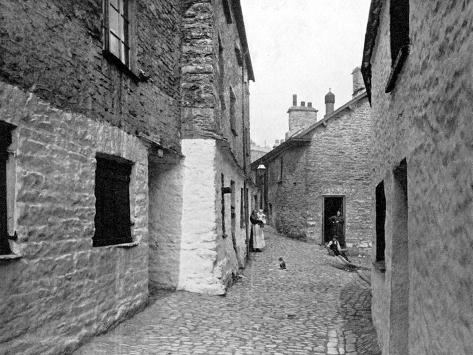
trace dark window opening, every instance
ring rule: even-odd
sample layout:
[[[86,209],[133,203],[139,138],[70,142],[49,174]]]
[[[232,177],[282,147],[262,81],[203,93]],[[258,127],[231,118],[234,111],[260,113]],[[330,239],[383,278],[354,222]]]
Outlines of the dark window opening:
[[[8,148],[12,142],[11,131],[13,128],[12,126],[2,122],[0,122],[0,255],[7,255],[12,253],[8,240],[8,225],[7,227],[8,219],[7,196],[7,172]]]
[[[223,9],[225,17],[227,24],[231,24],[232,22],[232,18],[231,11],[229,3],[229,0],[222,0],[223,5]]]
[[[390,2],[390,38],[391,60],[392,70],[385,91],[386,93],[390,92],[394,89],[395,83],[409,52],[409,0],[397,0]]]
[[[127,243],[132,243],[131,230],[129,188],[132,165],[130,161],[116,157],[111,157],[97,156],[97,162],[95,191],[96,203],[95,228],[95,234],[93,238],[93,246],[95,247]]]
[[[409,0],[398,0],[390,2],[390,36],[391,54],[392,64],[394,64],[402,47],[409,44]]]
[[[233,135],[237,136],[238,135],[236,125],[236,97],[234,93],[232,88],[230,88],[230,125]]]
[[[382,182],[377,185],[376,190],[376,262],[380,262],[385,260],[385,230],[386,208],[386,203],[384,186],[384,182]]]

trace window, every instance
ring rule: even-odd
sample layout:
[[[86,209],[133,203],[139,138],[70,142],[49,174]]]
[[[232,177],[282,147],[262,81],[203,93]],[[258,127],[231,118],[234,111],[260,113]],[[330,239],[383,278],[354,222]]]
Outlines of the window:
[[[407,57],[409,50],[409,0],[397,0],[390,2],[390,44],[391,50],[392,70],[386,88],[386,93],[391,92],[394,88],[397,77],[398,76]]]
[[[10,125],[2,122],[0,122],[0,255],[7,255],[12,253],[8,240],[8,226],[7,228],[8,218],[7,193],[7,170],[8,152],[8,148],[12,142],[11,131],[14,128]]]
[[[383,262],[385,259],[385,230],[386,208],[386,203],[384,186],[384,182],[382,182],[377,185],[376,190],[376,262]]]
[[[97,157],[96,181],[95,188],[96,205],[95,226],[95,234],[93,238],[93,246],[95,247],[127,243],[132,243],[131,231],[129,187],[132,164],[130,161],[121,158],[101,155]]]
[[[397,0],[390,2],[390,37],[391,53],[392,64],[393,66],[401,50],[404,46],[409,44],[409,0]]]
[[[236,127],[236,111],[235,113],[236,107],[235,109],[236,103],[236,97],[234,93],[232,88],[230,88],[230,126],[233,134],[236,136],[238,135]]]
[[[130,4],[133,0],[103,0],[104,24],[104,52],[112,56],[125,66],[131,69],[130,42],[131,34],[130,11]]]
[[[227,24],[231,24],[232,22],[232,17],[229,2],[230,1],[232,0],[222,0],[223,8],[224,13]]]

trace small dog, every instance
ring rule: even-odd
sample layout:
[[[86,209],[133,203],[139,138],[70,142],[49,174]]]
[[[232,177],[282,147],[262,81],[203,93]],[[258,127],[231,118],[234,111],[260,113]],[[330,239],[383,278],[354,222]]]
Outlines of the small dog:
[[[286,265],[285,262],[281,256],[279,259],[279,263],[280,269],[284,270],[286,269]]]

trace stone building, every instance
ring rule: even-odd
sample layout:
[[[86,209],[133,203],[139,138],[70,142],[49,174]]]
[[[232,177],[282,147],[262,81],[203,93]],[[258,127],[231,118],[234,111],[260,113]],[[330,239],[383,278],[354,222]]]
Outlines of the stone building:
[[[0,0],[0,45],[0,275],[0,353],[62,353],[71,351],[84,339],[101,332],[147,304],[149,289],[160,287],[210,293],[223,293],[232,276],[244,263],[247,217],[245,170],[249,160],[248,81],[253,77],[239,1],[223,2],[164,0],[26,1]]]
[[[302,102],[298,106],[296,94],[293,98],[293,105],[289,109],[289,131],[284,142],[264,156],[252,163],[252,168],[255,172],[258,166],[264,165],[266,169],[259,184],[263,183],[261,204],[267,212],[271,223],[281,232],[291,237],[302,238],[320,243],[327,242],[331,237],[329,218],[340,210],[345,219],[344,232],[348,247],[369,247],[373,232],[370,213],[371,203],[369,162],[369,142],[372,127],[369,112],[369,104],[362,80],[360,69],[353,71],[353,98],[334,111],[335,95],[330,92],[325,96],[326,112],[324,118],[317,120],[318,111],[309,103]]]
[[[251,162],[252,162],[258,159],[267,153],[271,150],[271,148],[266,146],[260,146],[255,143],[256,142],[251,141],[250,145],[251,157]]]
[[[473,354],[473,312],[473,260],[472,256],[473,234],[473,147],[472,143],[473,81],[473,3],[469,1],[407,1],[372,0],[365,40],[362,67],[363,75],[372,105],[373,128],[371,194],[374,201],[372,213],[376,228],[376,236],[373,257],[376,267],[372,269],[373,318],[384,354]]]
[[[250,156],[249,141],[249,80],[254,80],[240,3],[236,0],[228,1],[192,0],[183,3],[181,91],[182,153],[185,157],[179,166],[170,166],[166,173],[174,177],[156,186],[170,203],[160,204],[163,211],[169,209],[179,196],[182,206],[172,212],[179,216],[180,225],[166,225],[163,233],[156,234],[157,256],[152,263],[152,273],[158,277],[158,286],[212,294],[224,294],[225,289],[239,269],[244,266],[247,251],[248,227],[249,162]],[[174,268],[171,264],[179,264],[179,272]],[[161,271],[172,270],[171,274]]]

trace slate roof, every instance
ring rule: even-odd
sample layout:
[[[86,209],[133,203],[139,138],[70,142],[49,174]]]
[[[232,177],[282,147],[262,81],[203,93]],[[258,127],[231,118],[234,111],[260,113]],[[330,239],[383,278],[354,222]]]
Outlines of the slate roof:
[[[320,126],[326,126],[328,122],[342,112],[346,110],[351,110],[352,105],[367,97],[367,92],[363,91],[362,93],[356,96],[351,100],[346,103],[330,114],[324,117],[323,119],[316,122],[308,127],[297,132],[283,143],[278,146],[260,158],[251,163],[251,168],[256,169],[259,164],[264,164],[273,160],[279,156],[283,152],[294,147],[301,146],[309,144],[312,140],[312,138],[308,136],[313,130]]]

